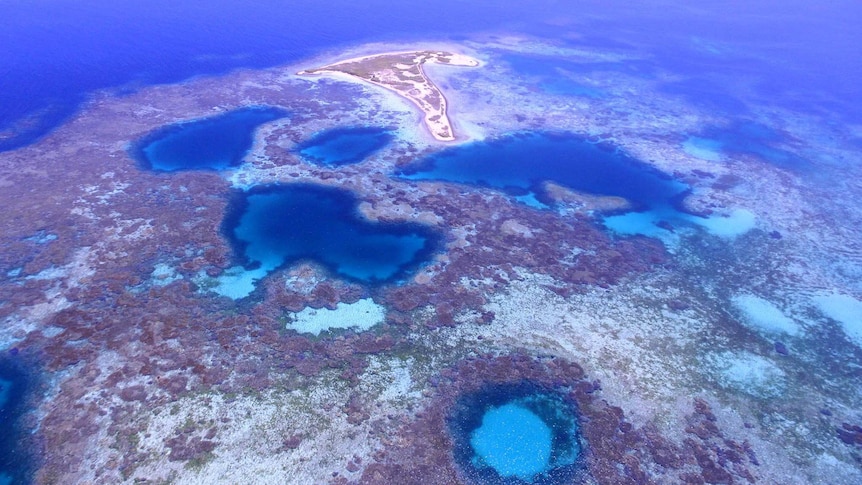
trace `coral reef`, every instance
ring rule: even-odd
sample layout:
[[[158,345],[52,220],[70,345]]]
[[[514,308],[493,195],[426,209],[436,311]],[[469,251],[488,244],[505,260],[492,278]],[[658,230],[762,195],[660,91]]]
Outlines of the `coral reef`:
[[[602,400],[600,382],[589,380],[579,365],[557,358],[538,359],[516,354],[507,356],[483,356],[464,361],[452,368],[444,370],[432,383],[434,390],[430,404],[419,412],[415,420],[404,425],[376,457],[377,462],[366,466],[361,478],[355,481],[336,479],[332,483],[448,483],[473,483],[453,461],[453,440],[447,423],[461,396],[476,392],[488,385],[528,383],[551,392],[562,392],[576,404],[582,433],[585,441],[584,468],[573,475],[550,476],[537,479],[536,483],[591,483],[606,484],[681,483],[754,483],[758,462],[749,445],[725,438],[707,402],[696,398],[692,404],[693,410],[687,417],[686,437],[683,443],[677,443],[665,436],[652,424],[638,428],[626,420],[623,410]]]
[[[693,214],[751,214],[734,237],[719,237],[699,226],[663,221],[664,239],[619,236],[604,229],[592,211],[626,208],[621,200],[599,199],[545,185],[555,204],[539,211],[491,189],[392,177],[400,168],[443,149],[415,126],[416,114],[385,92],[330,80],[297,78],[295,65],[150,87],[122,96],[99,92],[65,124],[30,146],[0,153],[0,181],[6,206],[0,216],[0,340],[4,352],[18,352],[45,377],[22,419],[40,457],[35,483],[118,483],[139,480],[207,481],[222,476],[240,482],[266,465],[271,482],[326,483],[456,483],[469,481],[453,459],[448,420],[460,397],[492,384],[530,383],[575,404],[581,421],[585,483],[789,483],[792,479],[833,484],[859,484],[859,369],[847,363],[862,360],[853,322],[860,270],[859,213],[842,202],[858,192],[859,164],[844,163],[859,152],[846,128],[761,105],[760,122],[779,126],[790,142],[766,140],[761,147],[801,153],[837,183],[812,182],[750,150],[735,150],[717,160],[683,145],[701,126],[730,126],[720,114],[700,110],[664,92],[656,79],[616,70],[592,71],[590,82],[604,97],[565,96],[515,76],[499,51],[536,50],[596,63],[598,59],[541,43],[489,38],[477,45],[497,65],[438,77],[463,137],[477,140],[530,129],[572,131],[603,139],[692,187],[684,208]],[[273,269],[250,296],[235,300],[212,293],[210,283],[232,270],[234,250],[219,230],[234,193],[267,184],[351,191],[360,217],[377,225],[418,224],[440,233],[440,250],[397,282],[378,286],[339,276],[306,259]],[[144,171],[128,152],[135,142],[167,125],[229,113],[250,106],[269,106],[291,112],[290,119],[260,126],[240,164],[222,171]],[[303,162],[295,150],[313,134],[338,126],[360,126],[396,126],[392,142],[353,165],[327,166]],[[386,309],[382,322],[358,333],[364,322],[347,322],[319,335],[291,330],[287,324],[300,312],[368,301]],[[742,361],[770,373],[732,372]],[[763,376],[781,376],[781,384],[765,389]]]

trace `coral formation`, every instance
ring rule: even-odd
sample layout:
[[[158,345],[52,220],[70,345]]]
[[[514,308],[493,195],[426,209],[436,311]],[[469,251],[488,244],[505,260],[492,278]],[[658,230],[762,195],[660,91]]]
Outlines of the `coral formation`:
[[[770,152],[723,150],[717,158],[683,144],[703,126],[729,126],[721,114],[701,110],[664,91],[659,67],[655,78],[628,73],[644,61],[557,50],[543,42],[488,39],[476,45],[496,66],[440,76],[465,138],[480,140],[538,128],[602,139],[693,188],[683,205],[695,217],[734,213],[717,232],[666,218],[655,224],[669,239],[616,234],[597,223],[596,210],[629,210],[623,200],[600,198],[545,183],[541,187],[556,203],[540,210],[488,188],[390,176],[413,162],[442,152],[416,125],[415,114],[386,93],[347,83],[295,78],[295,65],[150,87],[122,96],[98,93],[68,122],[32,145],[0,154],[0,183],[7,206],[0,215],[0,336],[3,351],[27,356],[48,377],[23,420],[44,460],[35,473],[35,483],[116,483],[143,480],[205,481],[226,472],[235,457],[239,475],[265,463],[273,481],[303,480],[307,483],[457,483],[471,480],[453,458],[454,439],[447,423],[461,398],[488,386],[526,383],[563,398],[577,409],[584,446],[579,469],[588,484],[787,482],[828,476],[836,484],[859,483],[859,428],[858,360],[862,358],[854,316],[858,313],[859,215],[840,201],[858,191],[859,164],[842,163],[858,152],[848,128],[762,106],[761,123],[780,126],[791,142],[757,138],[768,149],[819,155],[809,161],[841,184],[803,183],[795,168],[769,162]],[[439,236],[437,251],[384,284],[372,284],[306,257],[272,266],[249,298],[233,300],[208,291],[235,268],[234,249],[219,230],[236,194],[253,194],[270,185],[350,193],[350,215],[374,227],[422,227]],[[175,171],[169,174],[142,170],[127,147],[166,126],[255,106],[267,106],[292,113],[289,119],[258,126],[242,164],[225,171]],[[330,166],[304,162],[295,150],[313,135],[340,126],[395,126],[393,140],[360,163]],[[575,58],[562,77],[585,71],[604,97],[565,94],[515,76],[501,53],[528,50]],[[288,330],[295,315],[331,311],[364,301],[386,309],[373,326],[349,315],[329,332],[304,333]],[[800,146],[798,133],[815,134],[811,146]],[[597,69],[602,62],[626,68]]]

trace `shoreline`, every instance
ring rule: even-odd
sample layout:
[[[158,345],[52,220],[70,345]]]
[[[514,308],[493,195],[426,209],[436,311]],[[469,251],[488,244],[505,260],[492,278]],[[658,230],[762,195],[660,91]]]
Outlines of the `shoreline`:
[[[450,142],[456,139],[453,127],[448,115],[448,100],[440,89],[428,76],[422,66],[428,62],[459,67],[478,67],[483,64],[476,59],[466,55],[442,51],[419,50],[413,51],[387,52],[354,57],[317,68],[298,71],[296,75],[305,76],[327,74],[336,76],[352,82],[360,81],[379,86],[408,100],[422,111],[425,125],[433,137],[438,141]]]

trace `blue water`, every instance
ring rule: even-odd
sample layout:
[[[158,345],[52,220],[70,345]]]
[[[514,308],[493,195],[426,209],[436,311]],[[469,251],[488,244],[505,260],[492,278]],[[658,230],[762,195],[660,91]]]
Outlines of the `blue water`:
[[[377,284],[395,281],[429,258],[436,249],[438,236],[427,227],[414,224],[372,223],[360,217],[356,209],[358,202],[348,191],[320,186],[298,184],[260,186],[239,194],[232,200],[223,228],[238,254],[248,268],[262,267],[268,271],[300,261],[313,261],[341,277],[367,284]]]
[[[481,484],[518,483],[571,484],[580,469],[582,448],[579,422],[574,405],[555,393],[525,382],[513,384],[491,384],[477,391],[460,397],[447,423],[453,440],[455,460],[472,482]]]
[[[729,154],[739,154],[754,155],[775,166],[786,169],[799,171],[810,168],[809,162],[795,154],[776,147],[783,139],[782,135],[774,130],[762,124],[748,121],[741,121],[726,127],[709,127],[698,133],[690,139],[697,146],[718,152]]]
[[[684,194],[685,186],[641,162],[612,147],[596,143],[574,134],[534,133],[518,133],[486,141],[472,143],[444,150],[401,169],[398,176],[411,180],[438,180],[494,188],[516,197],[531,196],[546,206],[552,203],[543,189],[543,183],[550,181],[574,190],[596,195],[624,197],[632,204],[632,210],[641,210],[660,205],[665,205]]]
[[[7,483],[30,483],[32,471],[32,465],[27,449],[22,449],[20,440],[24,431],[21,426],[20,417],[28,410],[25,406],[25,399],[30,386],[29,377],[15,357],[4,356],[0,356],[0,484]]]
[[[94,90],[110,88],[120,93],[134,91],[146,85],[175,82],[199,75],[219,74],[241,67],[261,68],[296,61],[335,48],[373,41],[459,40],[472,32],[525,32],[580,48],[600,47],[641,54],[651,60],[611,63],[648,74],[657,67],[691,75],[682,89],[724,97],[720,82],[708,79],[711,72],[739,72],[756,80],[755,88],[780,103],[800,105],[803,109],[838,113],[857,122],[862,119],[859,79],[862,75],[862,62],[855,47],[860,5],[844,0],[831,6],[799,2],[781,2],[780,9],[766,1],[732,5],[734,15],[726,15],[728,3],[721,0],[702,1],[696,14],[683,5],[621,2],[581,2],[576,4],[547,0],[501,4],[493,0],[420,2],[387,0],[368,0],[363,2],[296,0],[288,6],[277,0],[263,0],[252,4],[215,0],[203,6],[193,1],[160,0],[115,2],[104,0],[0,1],[0,45],[9,47],[0,50],[0,151],[17,148],[35,141],[71,117]],[[716,51],[704,48],[694,38],[707,38],[733,46],[742,42],[757,43],[763,51],[752,52],[750,45]],[[712,82],[715,89],[699,90],[702,82]],[[768,69],[750,59],[769,61]]]
[[[741,3],[724,0],[705,0],[698,3],[698,12],[679,10],[689,5],[684,2],[665,2],[648,12],[648,2],[641,7],[613,9],[615,18],[599,22],[589,20],[595,30],[618,39],[633,40],[637,52],[647,53],[654,65],[675,74],[683,88],[680,95],[691,89],[695,93],[685,98],[696,102],[699,94],[711,97],[712,106],[726,114],[740,114],[731,108],[743,106],[730,96],[735,82],[750,86],[771,103],[807,112],[819,112],[849,120],[862,120],[862,86],[857,81],[862,75],[862,62],[855,39],[862,13],[862,4],[853,0],[840,0],[823,6],[800,0],[777,1],[765,0]],[[702,90],[703,82],[711,85]]]
[[[546,92],[552,94],[568,96],[578,96],[593,99],[602,99],[608,97],[608,93],[601,89],[579,83],[567,78],[560,77],[542,80],[538,85]]]
[[[380,0],[211,1],[171,0],[7,0],[0,7],[0,151],[27,146],[74,116],[93,93],[104,88],[121,95],[152,85],[245,68],[257,68],[304,60],[326,52],[333,57],[360,43],[393,41],[401,44],[471,40],[471,33],[482,32],[482,39],[515,38],[524,33],[541,36],[567,47],[612,49],[634,60],[581,63],[549,56],[505,60],[516,73],[536,77],[537,87],[551,93],[598,99],[606,93],[577,77],[597,72],[617,72],[649,79],[667,79],[661,90],[712,115],[744,117],[750,109],[734,92],[760,94],[763,112],[789,113],[794,110],[821,115],[825,121],[849,126],[862,122],[862,58],[859,54],[860,1],[817,2],[794,0],[743,2],[708,0],[696,2],[641,2],[536,0],[528,2],[442,0],[435,2]],[[435,236],[420,226],[370,224],[355,215],[355,200],[340,191],[298,187],[257,188],[238,197],[226,222],[232,242],[247,265],[275,268],[305,259],[314,261],[345,277],[371,283],[396,280],[429,257]],[[425,175],[452,176],[460,182],[493,187],[541,208],[550,203],[541,188],[542,177],[558,177],[557,183],[606,195],[622,195],[664,217],[674,216],[668,203],[682,190],[655,172],[643,171],[638,163],[622,163],[606,151],[590,161],[594,149],[576,141],[540,142],[538,155],[562,155],[538,166],[540,173],[532,174],[527,150],[515,150],[514,163],[502,165],[492,157],[508,151],[503,139],[483,148],[478,143],[433,159],[446,169],[447,159],[478,157],[467,164],[471,173],[433,168]],[[700,149],[754,155],[783,168],[802,169],[807,164],[779,147],[780,140],[754,126],[739,124],[692,133]],[[0,359],[0,377],[6,385],[0,405],[0,484],[5,472],[15,483],[26,483],[18,431],[12,425],[21,411],[18,373],[3,374],[6,365]],[[474,406],[468,434],[479,427],[488,408],[515,403],[542,419],[554,433],[554,451],[571,429],[557,424],[535,405],[521,401],[522,394],[501,391],[499,400],[484,394],[482,404]],[[620,176],[604,186],[588,174],[609,167]],[[156,171],[189,168],[181,162]],[[740,80],[741,89],[724,83],[727,79]],[[346,246],[351,237],[362,242],[353,249]],[[209,166],[206,158],[198,168],[217,169],[222,165]],[[584,162],[586,177],[574,176]],[[580,151],[575,163],[562,162]],[[492,52],[478,53],[495,61]],[[568,144],[573,150],[553,149]]]
[[[726,87],[701,75],[681,80],[672,81],[661,83],[658,91],[679,96],[687,103],[713,113],[722,113],[735,116],[747,113],[749,109],[748,105],[737,97],[731,94]]]
[[[559,56],[502,52],[500,56],[501,60],[517,73],[540,78],[545,82],[550,82],[560,79],[563,72],[579,75],[586,75],[596,72],[621,72],[629,75],[647,78],[654,77],[655,65],[650,61],[633,59],[616,62],[610,61],[576,61]]]
[[[201,75],[224,73],[240,67],[267,67],[308,58],[324,51],[370,41],[396,41],[445,40],[472,32],[511,26],[544,18],[554,0],[538,0],[529,4],[513,3],[502,10],[493,0],[420,2],[384,0],[349,1],[345,0],[297,0],[287,3],[277,0],[263,0],[251,3],[217,0],[205,3],[186,0],[40,0],[0,2],[0,67],[0,152],[32,143],[71,117],[94,90],[111,88],[120,93],[131,92],[148,85],[175,82]]]
[[[156,171],[205,170],[221,170],[239,165],[253,143],[255,129],[262,124],[284,117],[288,114],[281,109],[265,107],[250,107],[207,118],[198,119],[168,126],[146,136],[132,147],[132,153],[144,167]]]
[[[309,161],[316,164],[326,166],[338,166],[357,163],[389,144],[394,138],[390,130],[382,128],[348,128],[342,127],[324,131],[301,143],[296,148],[296,152]]]
[[[490,466],[502,477],[516,477],[529,482],[536,475],[545,471],[550,463],[552,443],[552,432],[542,419],[530,410],[518,404],[507,404],[486,411],[480,427],[474,431],[470,443],[478,459],[479,466]]]
[[[648,62],[641,61],[613,62],[575,62],[557,57],[549,56],[502,53],[499,58],[504,62],[516,73],[526,75],[540,89],[550,94],[598,99],[608,98],[609,93],[599,87],[587,84],[577,79],[588,77],[590,73],[604,71],[616,71],[643,77],[651,77],[654,67]]]

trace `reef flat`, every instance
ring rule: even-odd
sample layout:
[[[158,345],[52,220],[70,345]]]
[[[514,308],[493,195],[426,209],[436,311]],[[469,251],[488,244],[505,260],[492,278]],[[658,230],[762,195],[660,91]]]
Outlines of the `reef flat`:
[[[390,92],[342,82],[312,82],[294,75],[301,66],[289,65],[94,96],[80,113],[36,143],[0,154],[0,182],[7,208],[0,216],[0,350],[45,374],[27,400],[15,429],[40,445],[34,483],[178,483],[465,484],[528,481],[545,484],[790,483],[853,485],[862,482],[862,400],[859,314],[862,307],[862,210],[846,201],[860,199],[859,129],[762,101],[740,76],[725,84],[750,109],[743,117],[694,104],[666,87],[674,72],[653,66],[637,50],[565,47],[543,38],[500,38],[465,41],[463,49],[487,60],[492,69],[456,70],[435,80],[447,93],[465,144],[452,148],[426,135],[414,109]],[[291,114],[254,123],[224,169],[149,171],[133,156],[136,143],[165,128],[218,117],[261,105]],[[552,457],[526,470],[497,469],[474,437],[488,411],[515,404],[535,415],[524,433],[545,450],[550,429]],[[353,238],[406,235],[399,227],[434,236],[434,251],[403,251],[390,270],[373,279],[322,256],[348,252]],[[342,163],[325,163],[302,152],[316,136],[348,127],[384,129],[392,136]],[[563,156],[530,143],[561,133],[561,153],[602,155],[588,166],[634,176],[601,190],[560,173]],[[271,199],[277,218],[257,209],[273,186],[288,193],[340,193],[349,201],[335,210],[351,229],[323,235],[333,217],[280,197]],[[452,165],[483,168],[465,177],[401,177],[429,159],[439,171],[457,148]],[[263,270],[250,292],[226,295],[218,285],[244,271]],[[608,226],[609,213],[645,216],[625,234]],[[561,60],[553,69],[508,62],[513,56]],[[547,82],[552,75],[603,94],[594,97]],[[258,252],[244,235],[269,230],[269,246]],[[312,233],[311,250],[286,247],[299,233]],[[359,46],[366,51],[402,52],[416,46]],[[661,213],[655,200],[670,208],[672,198],[681,212]],[[483,167],[517,161],[506,173]],[[530,193],[542,199],[540,207],[523,202]]]
[[[455,134],[447,112],[447,100],[440,89],[429,78],[422,66],[427,63],[434,63],[451,66],[476,67],[480,65],[479,61],[468,56],[460,54],[440,51],[417,51],[378,54],[349,59],[317,68],[299,71],[298,75],[309,75],[325,73],[340,73],[388,89],[409,100],[423,112],[425,124],[434,138],[441,141],[455,141]]]

